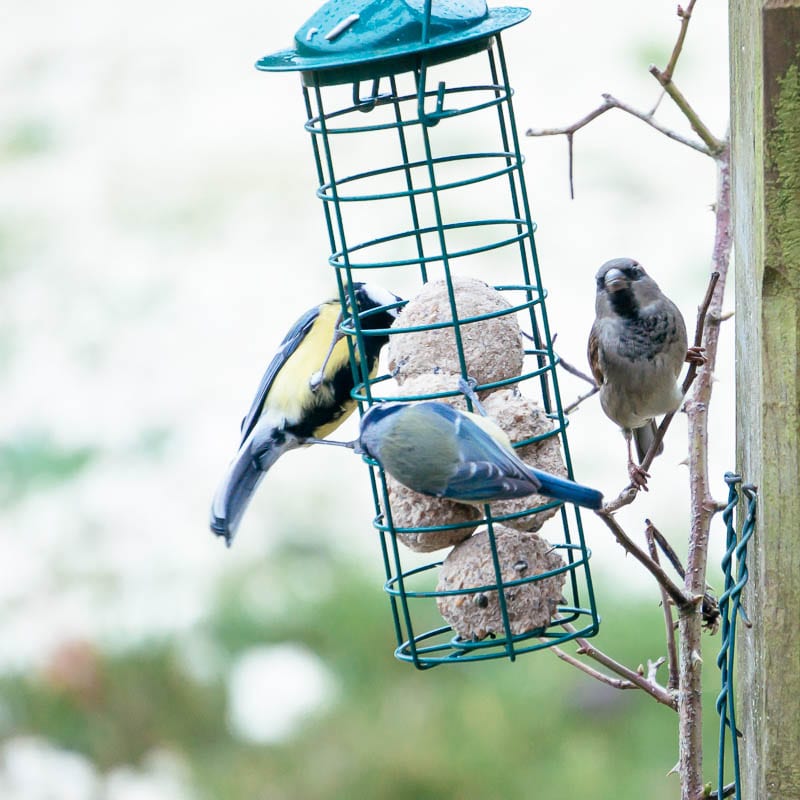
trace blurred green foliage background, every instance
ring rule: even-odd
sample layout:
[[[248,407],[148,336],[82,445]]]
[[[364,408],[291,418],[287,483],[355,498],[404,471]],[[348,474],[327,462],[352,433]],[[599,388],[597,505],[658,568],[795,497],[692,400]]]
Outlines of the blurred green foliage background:
[[[622,692],[594,681],[546,652],[522,657],[513,665],[502,661],[472,666],[446,665],[422,673],[393,659],[387,633],[388,614],[377,594],[375,581],[328,548],[316,546],[285,547],[266,561],[251,564],[245,574],[231,576],[220,591],[215,613],[191,634],[212,644],[220,672],[199,679],[187,664],[192,643],[181,637],[155,641],[121,654],[108,654],[86,642],[67,645],[41,672],[0,680],[6,734],[46,736],[54,745],[82,752],[100,770],[140,763],[154,750],[166,750],[184,764],[196,798],[267,798],[417,800],[587,796],[601,800],[676,797],[677,777],[666,775],[676,760],[676,714],[637,691]],[[263,745],[244,743],[226,725],[226,668],[251,647],[289,642],[301,644],[320,656],[332,673],[337,689],[331,707],[310,713],[283,742]],[[593,642],[633,668],[664,652],[661,612],[655,603],[606,604],[602,633]],[[272,584],[278,579],[279,590],[297,594],[290,611],[277,620],[254,613],[242,599],[243,587]],[[296,584],[311,572],[335,575],[331,591],[321,600],[305,602]],[[707,748],[713,759],[716,740],[713,684],[705,696]],[[719,640],[706,637],[705,660],[711,665]]]

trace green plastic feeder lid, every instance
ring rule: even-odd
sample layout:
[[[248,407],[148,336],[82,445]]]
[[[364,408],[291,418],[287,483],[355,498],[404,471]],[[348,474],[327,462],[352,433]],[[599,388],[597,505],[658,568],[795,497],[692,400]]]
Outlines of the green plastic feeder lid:
[[[334,70],[337,76],[330,75],[326,83],[338,83],[367,77],[360,65],[372,65],[371,75],[384,75],[411,69],[416,59],[408,57],[423,54],[431,55],[433,61],[440,61],[459,56],[462,51],[478,51],[491,36],[526,19],[530,14],[530,9],[514,7],[488,9],[485,0],[433,0],[427,39],[423,40],[426,0],[329,0],[297,31],[294,47],[267,55],[256,63],[257,69],[265,71],[304,71]],[[444,48],[455,52],[443,54]],[[378,66],[374,62],[389,62]]]

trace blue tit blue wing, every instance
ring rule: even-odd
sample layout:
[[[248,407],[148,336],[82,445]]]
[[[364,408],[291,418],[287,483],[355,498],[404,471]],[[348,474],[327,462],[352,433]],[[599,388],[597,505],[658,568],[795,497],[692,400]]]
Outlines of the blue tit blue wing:
[[[287,333],[274,356],[267,367],[247,415],[243,419],[241,429],[241,444],[243,444],[254,428],[262,411],[267,394],[277,374],[305,337],[320,313],[320,308],[317,306],[307,311],[298,319]]]
[[[464,502],[490,502],[535,494],[539,487],[538,481],[531,475],[514,469],[511,473],[505,465],[484,461],[469,461],[460,466],[454,476],[449,481],[442,496]]]
[[[449,480],[443,496],[468,502],[476,502],[506,499],[534,494],[540,486],[537,478],[514,454],[466,416],[443,404],[432,405],[432,410],[453,425],[458,451],[458,467]]]
[[[603,495],[598,491],[561,477],[528,466],[484,430],[464,415],[443,404],[430,404],[430,408],[440,417],[452,424],[458,447],[458,465],[448,481],[442,496],[465,502],[490,502],[538,494],[597,510],[602,506]]]

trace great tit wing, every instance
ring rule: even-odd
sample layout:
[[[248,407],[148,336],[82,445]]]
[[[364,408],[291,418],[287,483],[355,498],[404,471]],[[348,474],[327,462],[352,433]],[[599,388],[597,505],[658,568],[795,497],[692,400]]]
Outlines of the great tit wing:
[[[245,441],[255,426],[262,411],[265,400],[271,386],[277,374],[305,337],[320,313],[320,307],[318,306],[307,311],[298,319],[287,333],[266,369],[247,415],[243,419],[241,429],[241,444]]]

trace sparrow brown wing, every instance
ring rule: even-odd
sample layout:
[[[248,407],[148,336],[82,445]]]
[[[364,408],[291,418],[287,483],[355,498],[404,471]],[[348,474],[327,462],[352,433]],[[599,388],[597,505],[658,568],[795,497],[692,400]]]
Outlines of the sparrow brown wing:
[[[587,354],[592,375],[599,388],[604,382],[604,376],[600,364],[599,339],[595,325],[593,325],[589,336]]]

